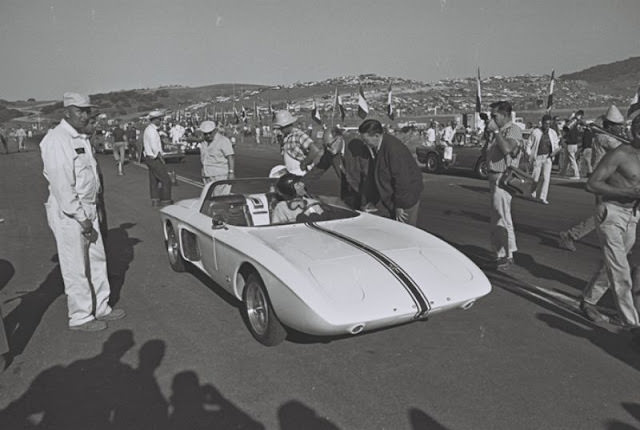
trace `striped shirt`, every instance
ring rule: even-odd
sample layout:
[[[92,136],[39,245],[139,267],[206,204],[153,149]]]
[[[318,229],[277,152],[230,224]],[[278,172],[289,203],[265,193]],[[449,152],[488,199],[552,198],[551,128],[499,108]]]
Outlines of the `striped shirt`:
[[[518,151],[517,157],[513,157],[509,154],[503,154],[498,146],[495,137],[488,150],[487,155],[488,169],[492,172],[504,172],[508,166],[518,167],[519,163],[520,157],[522,151]],[[504,138],[511,139],[515,139],[517,142],[518,148],[522,149],[523,145],[522,131],[519,127],[511,122],[507,122],[499,131],[500,135]]]
[[[307,172],[300,169],[300,162],[305,159],[309,151],[310,146],[314,144],[313,140],[309,136],[299,129],[294,127],[288,135],[284,138],[283,145],[284,164],[289,172],[300,175],[303,175]]]

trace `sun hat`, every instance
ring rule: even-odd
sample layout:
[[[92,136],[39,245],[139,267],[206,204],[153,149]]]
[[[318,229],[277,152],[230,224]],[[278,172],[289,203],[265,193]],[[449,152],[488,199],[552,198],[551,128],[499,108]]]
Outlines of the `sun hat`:
[[[280,110],[275,113],[275,119],[273,123],[273,128],[280,128],[285,127],[294,123],[297,121],[297,118],[292,115],[289,111],[285,110]]]
[[[209,133],[213,132],[216,128],[216,124],[215,122],[210,120],[206,120],[201,123],[199,127],[199,130],[204,133]]]
[[[65,92],[63,96],[63,106],[66,107],[70,106],[74,106],[82,108],[87,107],[95,107],[90,102],[89,96],[83,95],[78,93],[70,92]]]
[[[151,110],[153,111],[149,112],[148,117],[150,119],[152,119],[164,116],[164,114],[162,111],[158,110]]]
[[[615,105],[611,105],[607,111],[605,115],[605,119],[610,122],[616,124],[623,124],[625,121],[623,116],[619,110]]]

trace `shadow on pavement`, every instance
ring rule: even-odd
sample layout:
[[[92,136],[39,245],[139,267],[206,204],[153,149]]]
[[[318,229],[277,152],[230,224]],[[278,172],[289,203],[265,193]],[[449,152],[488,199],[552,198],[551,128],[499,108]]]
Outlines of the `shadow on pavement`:
[[[409,411],[409,417],[411,425],[411,430],[447,430],[447,427],[443,426],[437,421],[433,418],[421,410],[416,408],[411,408]]]
[[[117,330],[104,343],[101,353],[91,358],[77,360],[67,366],[57,365],[45,370],[38,375],[25,393],[0,412],[0,427],[4,430],[43,428],[73,430],[112,428],[122,430],[147,429],[169,430],[196,429],[260,429],[265,428],[227,400],[210,384],[200,384],[196,372],[186,371],[176,374],[173,380],[170,402],[164,398],[155,377],[155,372],[161,364],[165,354],[166,346],[162,340],[154,339],[145,343],[138,352],[139,360],[137,369],[121,362],[122,356],[135,345],[132,330]]]
[[[575,277],[555,268],[537,263],[533,256],[520,252],[514,253],[514,260],[517,265],[526,269],[529,273],[538,278],[550,279],[572,287],[581,291],[587,286],[587,281]]]
[[[10,353],[13,358],[23,352],[41,321],[44,314],[52,303],[60,296],[64,293],[63,282],[59,264],[57,264],[50,272],[45,279],[35,290],[29,291],[18,291],[18,296],[11,299],[8,302],[19,300],[20,302],[6,317],[4,321],[10,348]],[[57,254],[50,260],[57,263]]]
[[[316,430],[339,430],[339,427],[332,423],[326,418],[319,416],[313,409],[298,401],[289,401],[282,405],[277,412],[281,430],[297,430],[301,429]]]
[[[142,241],[139,239],[129,237],[128,231],[137,224],[132,223],[123,223],[118,227],[110,229],[106,237],[105,246],[105,252],[107,256],[108,277],[111,289],[109,304],[113,307],[119,300],[127,272],[134,257],[134,247]]]
[[[622,406],[637,422],[632,425],[616,420],[611,420],[606,423],[606,430],[638,430],[640,427],[640,404],[636,403],[623,403]]]
[[[561,330],[571,335],[584,338],[607,353],[630,366],[636,370],[640,370],[640,363],[638,359],[638,353],[632,346],[632,335],[624,330],[619,333],[613,333],[599,326],[592,324],[585,328],[583,323],[579,325],[573,321],[554,315],[542,313],[537,315],[538,319],[546,323],[549,327]]]

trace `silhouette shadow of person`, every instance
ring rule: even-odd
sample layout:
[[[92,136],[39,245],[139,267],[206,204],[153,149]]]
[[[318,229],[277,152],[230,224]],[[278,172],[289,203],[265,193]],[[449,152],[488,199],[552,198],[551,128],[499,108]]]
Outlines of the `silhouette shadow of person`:
[[[133,370],[129,384],[131,389],[120,398],[114,412],[113,423],[114,428],[121,430],[154,429],[166,429],[168,417],[168,403],[162,394],[154,374],[160,365],[165,355],[166,345],[162,340],[155,339],[145,342],[138,352],[139,361],[138,368]]]
[[[223,429],[264,429],[263,425],[253,419],[222,396],[216,388],[209,384],[200,385],[197,374],[192,371],[184,371],[175,375],[172,385],[171,403],[173,410],[169,420],[169,429],[174,430],[188,429],[193,430],[218,428]]]
[[[45,279],[35,290],[29,291],[18,291],[19,295],[9,300],[9,302],[19,299],[20,302],[7,316],[4,321],[10,349],[10,355],[14,357],[22,353],[39,325],[44,314],[52,303],[60,296],[64,293],[64,286],[59,264],[57,264],[49,273]],[[57,254],[51,258],[51,261],[57,263]]]
[[[47,369],[37,376],[26,392],[0,413],[0,428],[7,430],[31,428],[78,430],[110,428],[111,419],[118,403],[131,390],[132,372],[131,367],[121,362],[121,358],[134,344],[132,331],[128,330],[117,330],[105,341],[101,353],[94,357],[78,360],[65,367],[60,365]]]
[[[10,351],[9,342],[5,328],[3,316],[0,308],[0,374],[10,364],[11,358],[9,353]],[[8,283],[15,273],[14,266],[8,261],[0,258],[0,290],[2,290]]]
[[[122,223],[118,227],[110,229],[105,244],[105,251],[107,259],[108,276],[111,290],[109,304],[113,307],[119,300],[121,291],[123,287],[126,275],[131,263],[134,259],[134,246],[141,242],[140,239],[129,237],[128,231],[136,225],[133,223]]]
[[[295,430],[299,429],[318,430],[337,430],[340,428],[328,420],[318,415],[315,411],[299,401],[289,401],[281,406],[278,411],[278,416],[281,430]]]

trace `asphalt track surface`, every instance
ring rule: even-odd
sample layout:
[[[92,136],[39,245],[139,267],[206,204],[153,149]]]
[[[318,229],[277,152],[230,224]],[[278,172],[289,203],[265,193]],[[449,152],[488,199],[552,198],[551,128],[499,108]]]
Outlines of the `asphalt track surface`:
[[[341,339],[295,338],[269,349],[254,341],[243,323],[237,302],[198,273],[174,273],[169,267],[162,242],[158,212],[149,204],[147,172],[139,166],[127,164],[126,175],[118,178],[110,156],[99,156],[104,173],[109,226],[107,249],[113,294],[118,306],[127,309],[127,319],[110,323],[108,330],[96,333],[70,332],[66,327],[66,306],[53,237],[48,228],[43,206],[47,193],[38,151],[30,144],[31,152],[0,157],[0,244],[0,304],[15,358],[0,379],[0,429],[7,429],[8,404],[30,406],[23,413],[10,415],[30,428],[47,417],[74,416],[83,424],[76,428],[100,428],[108,419],[136,422],[168,407],[174,428],[191,428],[189,418],[206,424],[203,428],[335,429],[640,429],[640,353],[629,346],[629,335],[609,325],[595,326],[574,311],[581,290],[598,265],[599,252],[595,235],[588,236],[573,253],[555,248],[556,232],[589,215],[594,198],[582,190],[584,184],[554,179],[547,206],[517,198],[513,212],[519,248],[515,269],[502,274],[487,271],[495,290],[469,310],[443,313],[429,320]],[[425,176],[419,227],[445,239],[480,264],[488,258],[488,184],[463,172]],[[275,148],[238,143],[236,169],[238,177],[263,175],[280,160]],[[173,167],[180,176],[197,181],[200,171],[197,155]],[[176,199],[198,196],[200,189],[183,181],[173,190]],[[329,171],[318,189],[323,193],[337,192],[336,176]],[[116,393],[128,393],[126,411],[112,410]],[[113,391],[101,389],[103,382],[121,380]]]

